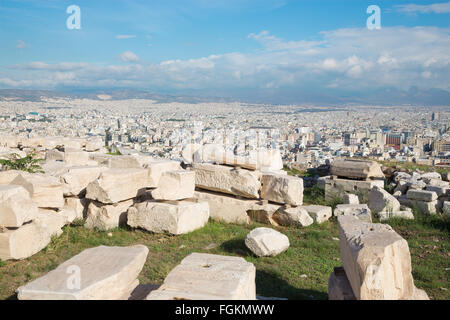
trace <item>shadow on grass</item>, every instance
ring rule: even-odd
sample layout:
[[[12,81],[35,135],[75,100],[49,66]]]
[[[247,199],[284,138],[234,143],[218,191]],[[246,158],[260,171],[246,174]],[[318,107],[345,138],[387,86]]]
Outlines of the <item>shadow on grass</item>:
[[[256,274],[256,285],[257,295],[267,297],[286,298],[290,300],[327,300],[328,296],[326,293],[314,290],[297,288],[298,287],[294,287],[284,280],[279,278],[278,275],[257,269]]]
[[[294,287],[284,280],[280,278],[278,274],[272,273],[262,270],[256,270],[256,283],[257,295],[267,297],[284,298],[296,300],[324,300],[328,299],[328,295],[326,293],[314,290],[304,289]],[[251,257],[255,257],[247,248],[243,239],[233,239],[222,243],[220,247],[225,251],[232,254],[238,255],[244,258]]]
[[[245,243],[243,239],[232,239],[221,243],[220,248],[229,253],[235,254],[244,257],[252,256],[253,255],[245,245]]]

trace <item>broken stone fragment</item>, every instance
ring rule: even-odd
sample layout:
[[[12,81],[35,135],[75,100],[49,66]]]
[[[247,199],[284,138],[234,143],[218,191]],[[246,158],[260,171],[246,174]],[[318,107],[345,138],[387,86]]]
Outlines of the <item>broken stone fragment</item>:
[[[261,257],[268,256],[275,256],[279,254],[288,249],[290,244],[287,236],[273,229],[267,228],[256,228],[247,235],[245,240],[245,244],[249,250],[257,256]]]
[[[274,202],[282,204],[288,204],[296,206],[303,204],[303,179],[295,177],[286,175],[263,174],[261,180],[262,185],[261,196],[264,199]]]
[[[94,201],[89,204],[87,211],[87,216],[86,221],[84,226],[89,229],[93,229],[96,228],[100,230],[105,231],[119,227],[121,225],[126,224],[127,220],[127,211],[134,203],[133,199],[129,199],[112,205],[107,205]]]
[[[314,221],[308,213],[307,210],[301,207],[291,207],[289,208],[285,207],[281,207],[272,215],[272,219],[279,225],[284,226],[302,227],[306,227],[314,223]]]
[[[412,299],[414,292],[414,285],[411,270],[411,260],[408,243],[392,229],[389,225],[368,223],[351,216],[339,216],[338,222],[341,256],[342,263],[356,299],[361,300],[389,300]]]
[[[137,197],[144,192],[149,183],[148,178],[148,173],[146,169],[140,169],[133,168],[129,169],[110,169],[101,173],[99,178],[89,183],[86,189],[86,198],[106,204],[112,204]]]
[[[21,186],[15,185],[0,185],[0,227],[20,227],[26,222],[33,220],[37,215],[38,211],[38,207],[31,199],[28,191]]]

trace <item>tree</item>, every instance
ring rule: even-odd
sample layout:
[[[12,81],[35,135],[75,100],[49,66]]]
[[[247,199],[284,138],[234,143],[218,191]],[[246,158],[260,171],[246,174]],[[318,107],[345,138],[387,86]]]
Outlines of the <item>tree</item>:
[[[31,173],[44,173],[39,163],[44,161],[44,159],[35,159],[33,154],[28,155],[22,158],[18,154],[14,153],[10,155],[10,159],[0,159],[0,164],[8,170],[16,170],[25,171]]]

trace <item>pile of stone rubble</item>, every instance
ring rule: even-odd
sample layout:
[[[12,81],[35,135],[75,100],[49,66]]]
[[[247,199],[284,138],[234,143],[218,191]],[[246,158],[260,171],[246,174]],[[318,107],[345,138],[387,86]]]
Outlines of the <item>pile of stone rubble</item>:
[[[279,151],[273,150],[260,151],[257,157],[244,157],[225,152],[218,145],[205,145],[196,147],[189,146],[184,154],[185,162],[191,163],[192,168],[195,172],[195,181],[196,187],[195,198],[209,203],[211,218],[220,221],[228,223],[248,224],[254,221],[275,226],[289,226],[306,227],[315,222],[321,223],[329,219],[332,215],[331,207],[321,206],[303,206],[303,180],[297,177],[289,176],[282,169],[282,163]]]
[[[50,139],[35,142],[31,146],[16,145],[18,149],[10,148],[9,152],[20,152],[24,150],[43,153],[46,160],[42,167],[45,174],[11,170],[0,172],[0,260],[25,259],[48,246],[52,236],[59,236],[62,232],[61,227],[83,218],[85,227],[103,230],[109,230],[127,223],[133,227],[138,227],[154,232],[178,234],[189,232],[205,225],[209,218],[209,203],[194,198],[195,180],[195,172],[182,169],[179,162],[167,160],[156,160],[150,157],[138,155],[128,156],[113,156],[105,154],[97,140],[69,139],[54,140]],[[45,151],[49,147],[54,148]]]

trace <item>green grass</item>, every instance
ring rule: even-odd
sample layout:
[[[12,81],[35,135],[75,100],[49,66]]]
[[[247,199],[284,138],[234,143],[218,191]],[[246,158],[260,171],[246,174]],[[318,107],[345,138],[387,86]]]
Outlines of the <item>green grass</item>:
[[[442,174],[447,173],[448,169],[440,167],[428,165],[422,165],[410,162],[403,162],[383,161],[376,161],[383,165],[383,166],[395,168],[396,167],[403,168],[409,171],[410,172],[418,170],[426,172],[432,172],[434,171]]]
[[[278,256],[257,258],[245,247],[244,240],[250,230],[264,225],[255,224],[244,226],[220,223],[211,221],[203,228],[187,235],[173,236],[154,234],[139,230],[133,230],[124,227],[113,230],[111,238],[107,232],[86,229],[79,224],[64,227],[64,233],[58,238],[53,239],[49,246],[37,254],[25,260],[0,262],[0,299],[15,299],[15,291],[18,287],[43,275],[85,249],[101,245],[114,246],[126,246],[136,244],[146,245],[149,249],[147,261],[139,277],[140,282],[146,284],[161,284],[167,275],[184,257],[193,252],[201,252],[214,254],[239,256],[254,264],[257,270],[256,279],[257,294],[270,297],[282,297],[292,299],[327,299],[327,286],[328,278],[334,267],[340,265],[339,241],[334,240],[338,235],[335,218],[320,225],[314,224],[304,229],[288,228],[275,228],[288,236],[291,245],[289,249]],[[416,286],[424,290],[434,299],[450,299],[450,293],[440,288],[448,288],[448,274],[450,245],[448,240],[449,232],[449,222],[439,217],[419,218],[415,221],[393,220],[388,221],[409,243],[411,252],[413,272]],[[212,249],[205,248],[212,243],[218,244]]]

